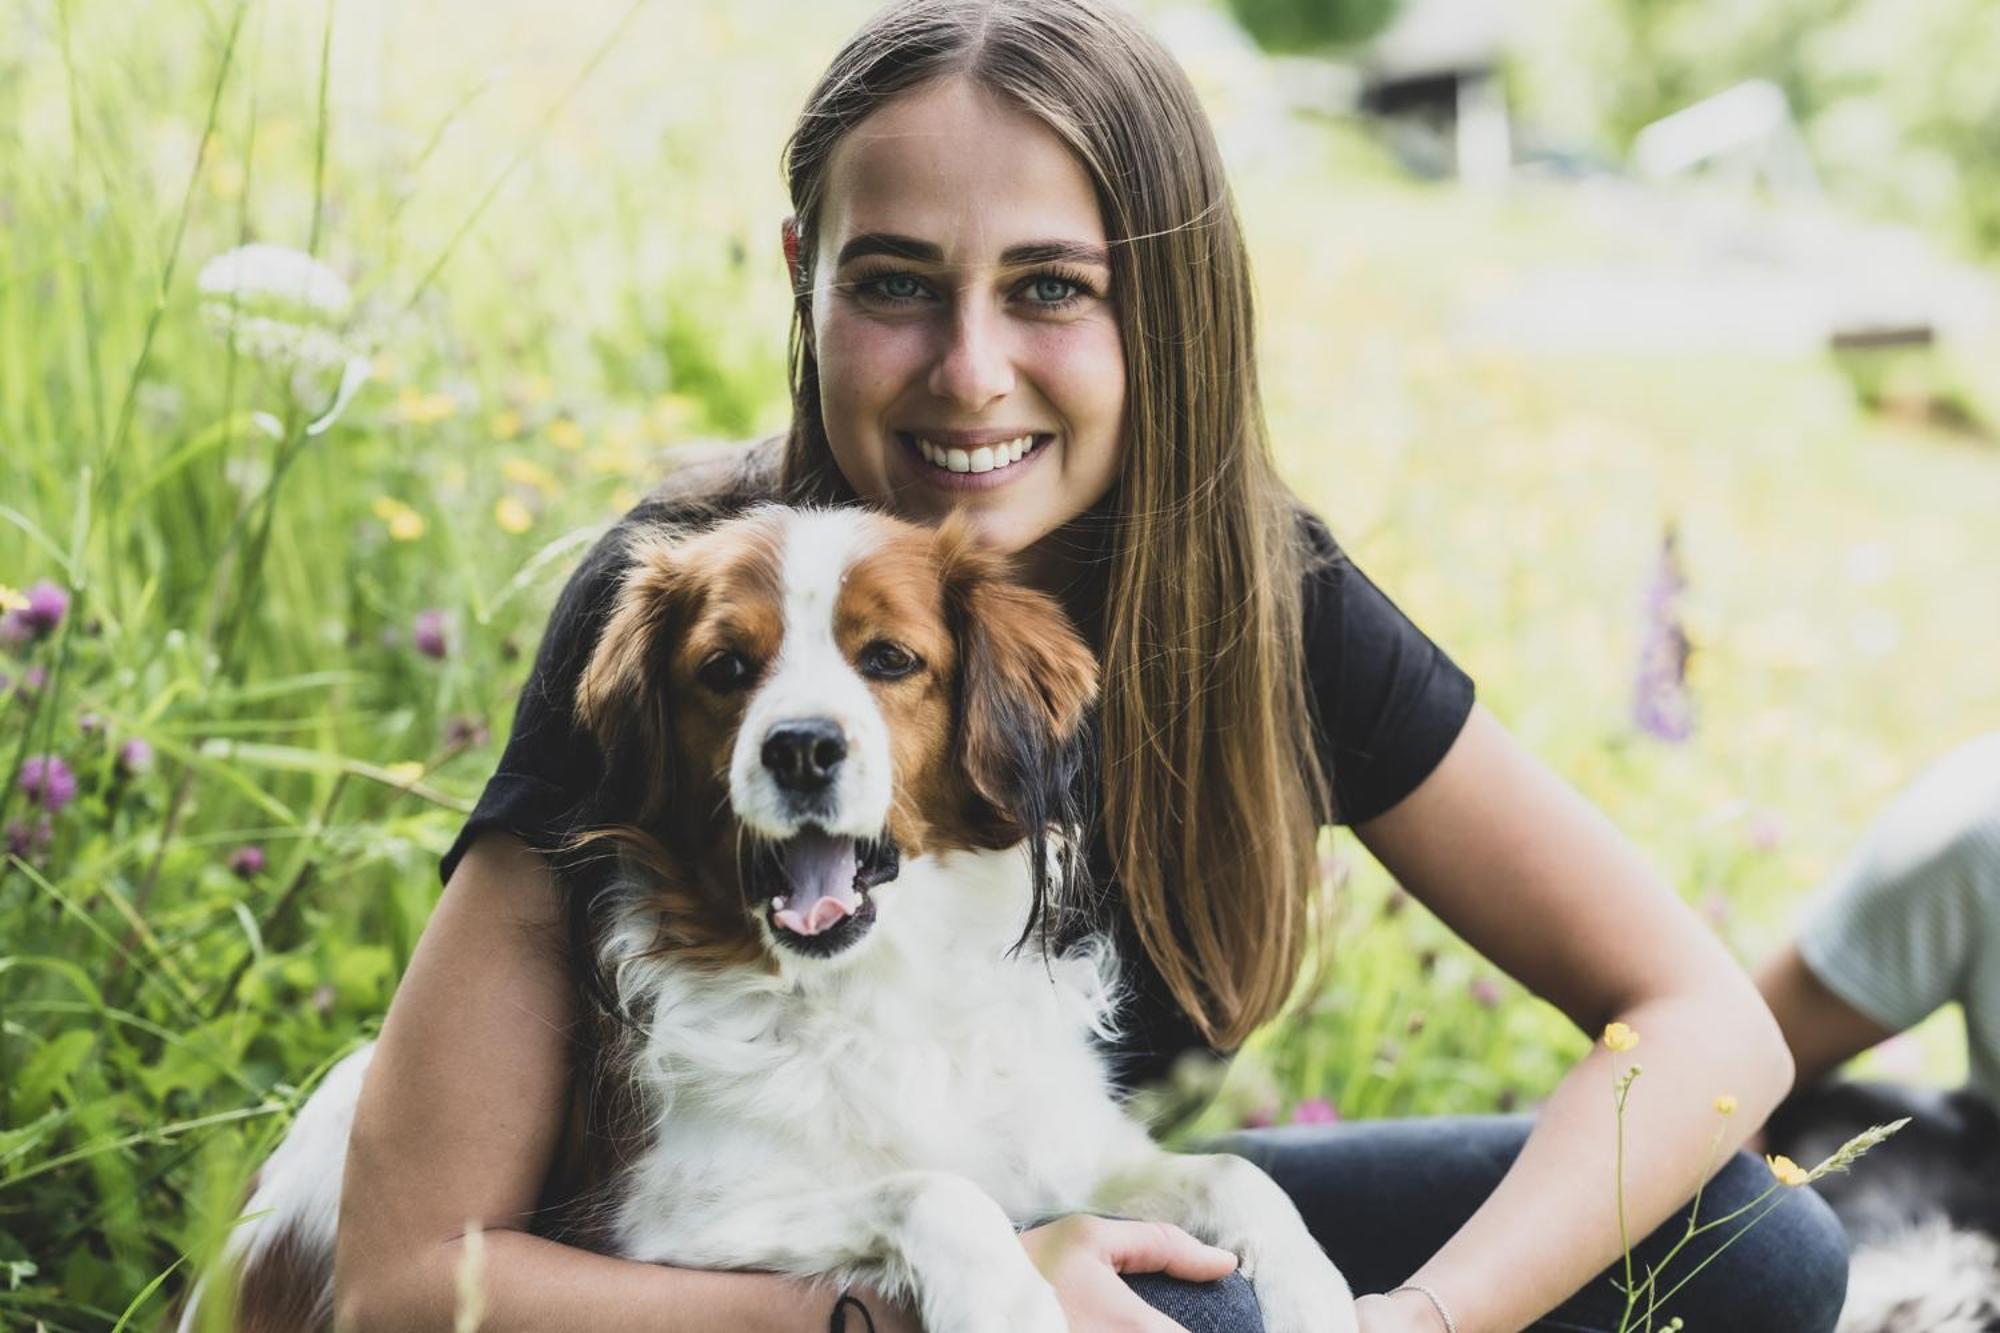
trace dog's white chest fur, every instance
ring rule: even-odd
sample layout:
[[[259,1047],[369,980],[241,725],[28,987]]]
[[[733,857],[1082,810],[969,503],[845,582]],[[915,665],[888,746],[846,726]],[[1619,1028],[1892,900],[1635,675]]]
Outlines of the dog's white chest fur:
[[[697,967],[671,959],[616,964],[646,937],[644,912],[626,912],[607,949],[621,994],[649,1032],[635,1073],[657,1123],[626,1184],[614,1229],[622,1252],[657,1261],[713,1259],[717,1212],[753,1199],[860,1185],[909,1169],[945,1171],[977,1183],[1018,1223],[1082,1208],[1105,1162],[1143,1150],[1143,1133],[1118,1113],[1088,1036],[1110,1021],[1112,960],[1103,949],[1046,961],[1032,944],[1008,958],[1028,910],[1028,866],[1018,850],[910,859],[896,882],[877,889],[879,923],[844,966],[815,965],[779,974]]]

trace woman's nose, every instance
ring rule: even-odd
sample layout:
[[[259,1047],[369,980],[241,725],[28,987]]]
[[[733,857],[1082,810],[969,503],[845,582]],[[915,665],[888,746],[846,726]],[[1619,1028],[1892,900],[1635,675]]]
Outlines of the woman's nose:
[[[943,342],[933,364],[929,385],[932,394],[972,413],[1012,391],[1014,384],[1014,367],[1002,316],[975,300],[958,301],[942,331]]]

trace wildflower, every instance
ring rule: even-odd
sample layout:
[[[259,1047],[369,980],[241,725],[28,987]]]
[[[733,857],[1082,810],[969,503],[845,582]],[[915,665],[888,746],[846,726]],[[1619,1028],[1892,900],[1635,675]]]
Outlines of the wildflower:
[[[261,847],[253,844],[240,847],[231,854],[227,863],[228,869],[239,878],[247,881],[255,878],[265,870],[267,861],[265,854]]]
[[[1501,989],[1498,983],[1489,977],[1481,976],[1475,978],[1469,983],[1468,992],[1471,999],[1481,1008],[1492,1009],[1497,1007],[1501,998]]]
[[[447,392],[424,393],[411,386],[406,386],[399,394],[393,410],[396,419],[412,425],[429,425],[448,419],[458,413],[459,405],[455,396]]]
[[[197,276],[203,322],[254,360],[324,372],[353,360],[352,350],[337,330],[353,306],[352,291],[339,274],[306,253],[276,245],[260,243],[238,247],[209,260]]]
[[[1633,1028],[1621,1021],[1614,1021],[1607,1025],[1602,1035],[1603,1044],[1613,1052],[1623,1053],[1634,1049],[1639,1042],[1639,1035]]]
[[[53,841],[53,825],[49,816],[43,814],[32,825],[18,819],[9,822],[5,831],[7,854],[33,864],[40,864]]]
[[[388,496],[380,496],[373,502],[372,510],[376,517],[384,522],[392,539],[399,542],[409,542],[417,540],[424,535],[427,525],[421,514],[407,504]]]
[[[1809,1174],[1789,1158],[1782,1155],[1766,1155],[1765,1159],[1772,1175],[1781,1183],[1790,1187],[1797,1187],[1807,1184],[1811,1178]]]
[[[552,494],[557,487],[557,481],[547,468],[526,458],[518,456],[510,456],[502,461],[502,475],[508,482],[529,487],[544,494]]]
[[[1717,1113],[1723,1116],[1731,1116],[1737,1109],[1739,1103],[1733,1095],[1721,1094],[1714,1099],[1713,1108]]]
[[[63,588],[47,580],[36,583],[24,594],[12,594],[12,599],[0,621],[0,640],[15,644],[46,637],[60,625],[68,609],[70,597]]]
[[[19,591],[4,584],[0,584],[0,614],[9,613],[27,608],[29,604],[27,597]]]
[[[495,521],[502,530],[508,533],[517,535],[527,532],[534,522],[533,514],[523,502],[514,496],[507,496],[497,502],[494,512]]]
[[[1337,1111],[1329,1100],[1322,1098],[1308,1098],[1297,1103],[1292,1111],[1291,1124],[1328,1124],[1337,1123],[1340,1119]]]
[[[447,656],[448,648],[445,617],[442,611],[435,609],[427,609],[417,613],[414,619],[411,632],[411,642],[416,651],[428,657],[441,660]]]
[[[1754,851],[1768,853],[1776,850],[1783,840],[1785,826],[1781,816],[1771,811],[1760,811],[1751,817],[1745,829],[1745,839]]]
[[[568,452],[573,452],[581,448],[585,442],[585,435],[582,427],[571,418],[563,417],[549,423],[548,434],[551,442],[558,448]]]
[[[52,815],[59,812],[74,799],[77,789],[76,779],[62,759],[52,755],[32,756],[23,762],[18,784],[31,801],[38,801]]]
[[[447,722],[443,738],[445,746],[454,750],[461,750],[484,745],[490,737],[490,730],[484,720],[465,716],[455,716]]]
[[[493,415],[489,422],[489,429],[497,439],[510,440],[519,436],[523,428],[522,418],[518,412],[512,409],[505,409]]]
[[[116,762],[119,770],[126,775],[136,777],[149,772],[154,764],[154,752],[148,741],[135,737],[127,740],[119,749]]]
[[[385,766],[384,773],[399,787],[407,787],[422,777],[424,772],[424,765],[417,761],[405,761]]]
[[[1692,646],[1680,620],[1680,600],[1687,584],[1680,563],[1677,530],[1669,523],[1644,603],[1644,634],[1633,693],[1633,718],[1639,729],[1664,741],[1681,742],[1693,733],[1693,709],[1686,679]]]
[[[84,712],[78,716],[78,726],[81,733],[86,737],[95,737],[103,731],[104,725],[102,717],[95,712]]]

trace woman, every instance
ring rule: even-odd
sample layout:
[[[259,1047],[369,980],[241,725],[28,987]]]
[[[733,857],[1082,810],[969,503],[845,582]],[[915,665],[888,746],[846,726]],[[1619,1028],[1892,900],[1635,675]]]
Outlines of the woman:
[[[1398,879],[1479,949],[1593,1032],[1617,1018],[1645,1032],[1649,1086],[1689,1093],[1633,1099],[1625,1209],[1635,1236],[1670,1218],[1696,1189],[1721,1091],[1738,1097],[1744,1135],[1791,1085],[1785,1046],[1747,978],[1604,820],[1523,752],[1472,699],[1471,682],[1349,564],[1275,477],[1257,398],[1247,257],[1212,136],[1181,71],[1135,20],[1089,0],[919,0],[882,11],[840,52],[809,100],[786,155],[795,215],[783,237],[796,284],[792,426],[780,453],[753,453],[700,496],[724,508],[758,496],[873,503],[919,519],[962,509],[1038,583],[1063,597],[1103,660],[1101,879],[1116,886],[1114,921],[1139,994],[1122,1072],[1137,1080],[1195,1041],[1229,1049],[1279,1008],[1306,945],[1317,827],[1345,819]],[[772,1275],[668,1271],[583,1253],[526,1232],[588,1044],[567,1040],[591,1013],[587,971],[536,948],[537,930],[590,917],[587,886],[563,888],[543,853],[605,814],[593,753],[564,706],[616,570],[607,544],[573,578],[552,619],[499,770],[444,866],[447,888],[391,1010],[354,1129],[341,1223],[338,1302],[357,1327],[447,1327],[466,1220],[484,1226],[487,1328],[826,1328],[825,1300]],[[1617,1256],[1609,1054],[1597,1049],[1563,1082],[1536,1121],[1455,1122],[1444,1154],[1430,1126],[1389,1125],[1321,1141],[1273,1136],[1253,1144],[1360,1292],[1368,1331],[1520,1329],[1566,1300]],[[1078,1330],[1110,1327],[1256,1327],[1212,1252],[1183,1235],[1127,1223],[1070,1220],[1023,1234]],[[1727,1256],[1748,1261],[1758,1295],[1718,1262],[1673,1307],[1700,1329],[1830,1329],[1845,1267],[1837,1230],[1802,1192]],[[1559,1314],[1569,1327],[1615,1327],[1601,1281]],[[1760,1189],[1761,1168],[1739,1157],[1708,1197]],[[992,441],[1026,434],[1034,451],[995,469]],[[877,1328],[907,1327],[901,1312],[875,1305]]]

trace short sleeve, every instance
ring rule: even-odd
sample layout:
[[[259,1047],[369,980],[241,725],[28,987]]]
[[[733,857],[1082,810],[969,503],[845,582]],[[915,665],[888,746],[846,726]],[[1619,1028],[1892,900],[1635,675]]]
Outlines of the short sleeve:
[[[1801,956],[1817,978],[1860,1013],[1893,1031],[1910,1027],[1947,1002],[1964,1001],[1975,1028],[1993,1021],[1982,1006],[2000,1001],[2000,953],[1994,943],[2000,930],[2000,733],[1957,750],[1927,770],[1872,825],[1857,848],[1816,895],[1798,939]]]
[[[1302,534],[1309,548],[1304,595],[1305,658],[1318,757],[1331,779],[1338,823],[1361,823],[1393,808],[1432,772],[1459,734],[1470,713],[1475,695],[1473,680],[1346,556],[1321,520],[1301,510]]]

